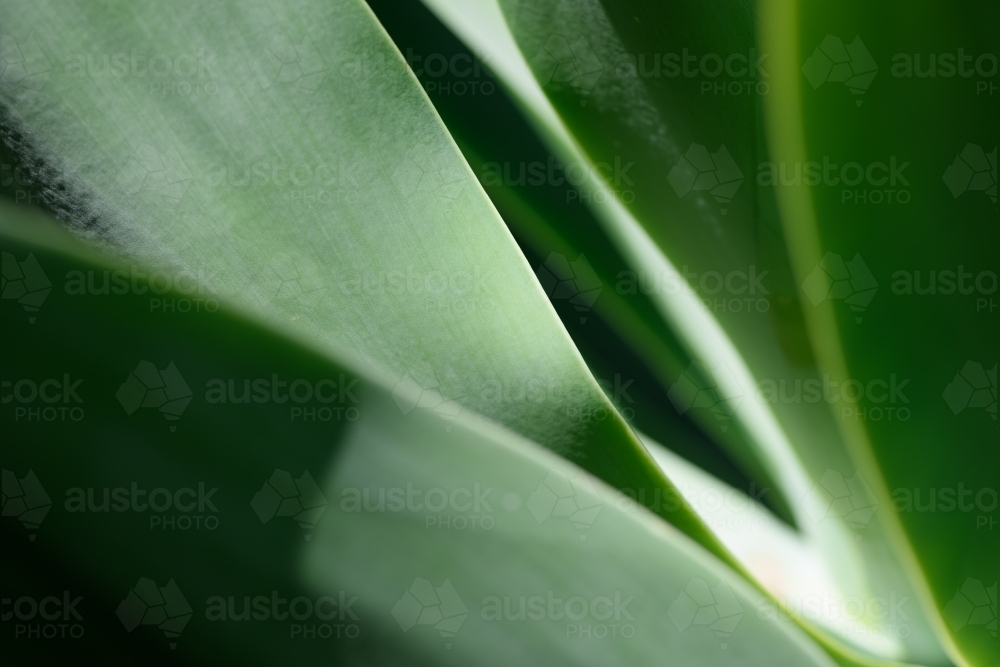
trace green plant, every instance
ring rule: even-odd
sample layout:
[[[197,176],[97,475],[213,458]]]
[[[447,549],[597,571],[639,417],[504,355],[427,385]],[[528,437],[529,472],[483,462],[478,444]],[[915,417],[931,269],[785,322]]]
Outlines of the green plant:
[[[49,208],[77,238],[29,208],[3,204],[4,390],[4,591],[11,590],[15,640],[56,631],[57,621],[27,613],[55,591],[83,597],[85,639],[12,642],[11,654],[24,661],[92,653],[108,660],[395,663],[432,664],[995,665],[997,546],[995,153],[987,143],[995,123],[995,5],[903,9],[896,3],[803,6],[782,0],[694,5],[632,1],[425,0],[428,7],[353,0],[183,5],[3,1],[0,127],[15,168],[5,193]],[[936,54],[942,78],[906,77],[908,53]],[[942,74],[952,52],[970,76]]]

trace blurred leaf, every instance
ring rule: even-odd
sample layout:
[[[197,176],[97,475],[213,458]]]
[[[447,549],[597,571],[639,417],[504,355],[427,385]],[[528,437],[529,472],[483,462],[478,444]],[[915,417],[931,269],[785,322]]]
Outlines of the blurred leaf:
[[[21,575],[43,563],[79,601],[81,641],[10,641],[8,660],[36,663],[41,649],[55,662],[94,658],[124,664],[141,651],[143,662],[264,665],[282,663],[511,665],[529,659],[548,664],[647,664],[664,658],[687,664],[832,666],[828,657],[791,622],[759,610],[760,595],[722,562],[687,537],[570,463],[468,410],[446,419],[434,409],[417,406],[404,415],[397,404],[413,398],[245,319],[223,304],[209,312],[165,313],[151,301],[182,302],[191,294],[142,291],[158,284],[140,279],[124,293],[78,294],[55,288],[32,323],[25,317],[8,317],[3,373],[16,397],[28,397],[30,385],[68,376],[75,398],[4,405],[4,592],[38,597],[53,594],[51,574],[41,583]],[[15,228],[3,223],[3,252],[35,261],[51,279],[79,274],[98,285],[104,276],[135,275],[140,268],[106,263],[49,230]],[[178,378],[189,401],[178,411],[151,400],[160,378],[177,388]],[[306,385],[319,392],[325,380],[340,388],[331,402],[298,402]],[[43,515],[14,514],[8,504],[22,497]],[[41,408],[70,416],[41,419],[17,412]],[[309,408],[332,410],[333,419],[302,417]],[[253,389],[253,401],[240,402],[244,379]],[[514,619],[522,600],[528,605],[523,620]],[[132,410],[131,390],[144,392]]]
[[[642,498],[677,495],[590,374],[507,231],[400,56],[364,4],[357,1],[223,4],[201,7],[194,22],[188,10],[149,1],[132,4],[127,11],[107,5],[56,2],[9,2],[3,22],[13,35],[31,35],[33,25],[45,24],[48,30],[31,38],[48,62],[65,63],[36,85],[18,84],[2,89],[9,138],[30,159],[47,165],[45,199],[80,230],[152,263],[170,263],[203,275],[205,285],[311,348],[369,369],[399,386],[428,390],[424,400],[451,414],[467,409],[489,417],[569,458],[603,479]],[[730,557],[682,501],[660,515],[726,559]],[[108,56],[111,69],[100,71],[103,55],[133,52],[139,65]],[[173,75],[149,81],[170,64]]]
[[[568,159],[593,163],[635,162],[634,201],[623,196],[624,185],[613,179],[587,183],[594,210],[633,268],[662,280],[690,281],[690,290],[659,290],[652,297],[701,367],[689,368],[687,383],[693,387],[716,387],[723,407],[748,430],[759,461],[782,486],[796,511],[796,522],[820,548],[843,596],[870,599],[916,596],[901,570],[883,515],[857,522],[831,504],[841,484],[862,507],[876,507],[863,484],[844,485],[856,472],[829,402],[802,400],[801,386],[820,385],[827,378],[813,360],[800,311],[798,288],[787,259],[772,189],[747,185],[737,197],[750,165],[767,159],[757,95],[716,95],[714,76],[698,68],[738,53],[750,63],[769,56],[756,46],[753,17],[744,6],[677,7],[642,3],[457,3],[435,0],[427,2],[454,30],[488,58],[552,147]],[[828,619],[822,623],[859,648],[885,656],[909,656],[932,663],[945,660],[921,611],[909,619],[914,632],[898,638],[886,619],[869,616],[866,621],[880,628],[872,633],[848,636]],[[747,314],[700,298],[711,275],[720,281],[756,270],[770,275],[767,313]],[[691,74],[671,70],[671,58],[694,57]],[[755,89],[761,72],[750,66],[739,83]],[[502,7],[510,31],[498,20]],[[774,388],[762,401],[761,388]]]
[[[1000,450],[997,446],[995,388],[998,324],[995,293],[998,237],[995,192],[995,157],[997,100],[989,91],[995,78],[997,6],[994,2],[904,9],[899,3],[818,5],[766,2],[764,41],[776,60],[774,94],[767,108],[773,160],[784,165],[825,160],[842,166],[832,177],[847,175],[848,163],[863,165],[868,172],[857,187],[778,187],[779,201],[798,276],[805,284],[822,283],[827,269],[867,267],[868,284],[855,281],[843,304],[833,295],[805,308],[810,335],[821,363],[835,379],[896,377],[908,380],[905,418],[889,419],[877,396],[866,395],[856,409],[872,417],[842,421],[843,433],[858,467],[870,481],[880,506],[896,510],[879,512],[938,634],[956,664],[1000,665],[995,633],[989,628],[988,589],[997,579],[1000,549],[995,498],[1000,484]],[[877,288],[860,322],[855,300]],[[849,65],[851,77],[843,80],[833,69],[834,58]],[[947,67],[964,58],[964,74],[953,78]],[[889,165],[883,176],[876,164]]]
[[[349,581],[363,588],[388,625],[387,612],[442,664],[651,664],[659,662],[720,665],[835,664],[787,618],[775,623],[766,601],[753,587],[715,559],[673,530],[602,484],[582,480],[569,465],[539,448],[526,449],[519,440],[486,440],[473,451],[465,440],[472,435],[457,428],[448,435],[420,438],[423,431],[390,419],[392,405],[383,405],[383,412],[362,423],[347,446],[330,486],[332,497],[345,488],[413,485],[467,488],[472,478],[494,491],[497,522],[486,530],[456,530],[463,514],[452,511],[432,522],[412,513],[362,512],[347,514],[318,533],[304,556],[305,568],[332,589]],[[582,513],[560,517],[556,497],[571,494]],[[439,606],[443,619],[424,628],[423,610]],[[449,615],[443,592],[449,585],[462,603]],[[409,548],[403,554],[395,547],[402,542]]]
[[[628,421],[722,479],[753,494],[766,487],[765,501],[787,521],[793,522],[787,501],[745,443],[746,436],[739,422],[723,421],[708,410],[662,410],[663,404],[672,403],[668,394],[690,364],[691,358],[645,293],[646,278],[638,280],[596,219],[574,183],[590,176],[577,163],[564,164],[545,147],[488,67],[494,59],[471,52],[423,4],[367,0],[405,57],[472,168],[539,276],[545,276],[562,257],[573,263],[585,258],[601,285],[591,307],[574,304],[573,296],[542,285],[589,366]],[[738,468],[711,438],[729,441],[728,451],[737,454]],[[627,175],[631,168],[626,164],[621,166]]]

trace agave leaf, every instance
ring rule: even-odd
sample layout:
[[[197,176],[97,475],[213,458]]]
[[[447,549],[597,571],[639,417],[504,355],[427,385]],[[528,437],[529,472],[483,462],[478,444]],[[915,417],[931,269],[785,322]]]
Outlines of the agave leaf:
[[[704,550],[687,554],[676,531],[604,485],[579,476],[571,466],[539,448],[527,449],[514,439],[478,447],[472,461],[463,424],[448,435],[419,438],[422,431],[389,419],[394,407],[386,403],[384,413],[360,425],[338,463],[329,488],[332,497],[345,489],[435,485],[445,488],[468,488],[471,479],[493,491],[496,523],[487,530],[455,529],[465,517],[453,510],[431,522],[415,513],[359,512],[342,514],[316,534],[303,556],[305,570],[333,590],[350,582],[363,587],[374,615],[388,626],[399,625],[443,665],[560,661],[570,664],[648,664],[664,660],[679,663],[730,665],[759,664],[833,664],[832,660],[791,621],[774,622],[760,606],[760,593]],[[575,512],[567,516],[556,497],[572,494]],[[788,634],[777,638],[773,650],[765,647],[779,627]],[[580,619],[584,599],[598,611]],[[567,600],[578,608],[565,618]],[[456,599],[449,614],[446,593]],[[405,554],[396,545],[407,544]]]
[[[574,183],[594,177],[588,164],[562,164],[540,140],[489,69],[492,60],[470,51],[422,4],[368,1],[405,57],[472,168],[528,258],[562,320],[591,369],[628,421],[719,477],[754,494],[766,487],[765,501],[787,521],[794,522],[780,488],[769,477],[749,448],[741,423],[705,410],[686,410],[683,401],[670,401],[692,359],[646,295],[651,285],[650,276],[631,270],[594,216]],[[559,292],[548,278],[564,259],[572,266],[586,261],[596,277],[595,299],[589,308],[573,302],[572,295]],[[706,434],[728,442],[727,450],[737,453],[737,465]],[[634,165],[619,165],[625,179]],[[674,410],[661,409],[667,403],[677,404]]]
[[[895,11],[894,2],[879,8],[853,3],[831,8],[767,1],[761,25],[765,42],[775,58],[775,95],[766,109],[773,160],[788,165],[823,162],[864,164],[869,173],[858,186],[780,187],[777,194],[798,276],[806,284],[836,264],[867,264],[868,286],[859,280],[844,301],[823,298],[805,309],[811,340],[824,367],[842,383],[846,378],[899,377],[910,384],[904,419],[875,419],[887,406],[869,394],[857,406],[871,417],[843,421],[844,437],[858,466],[871,481],[885,526],[929,613],[935,631],[956,664],[988,665],[1000,660],[987,611],[1000,548],[996,531],[984,529],[997,517],[993,498],[1000,480],[995,415],[997,317],[988,281],[997,274],[996,242],[995,159],[996,98],[981,94],[991,86],[973,64],[995,61],[996,6],[975,3],[957,8],[926,7],[889,26],[882,12]],[[878,293],[859,324],[851,307],[877,284]],[[965,76],[947,77],[947,63],[968,56]],[[967,514],[952,515],[957,497],[964,495]],[[835,71],[831,54],[851,69]],[[910,38],[915,25],[935,27]],[[893,178],[880,182],[880,163]],[[964,270],[965,290],[948,287],[961,279]],[[883,204],[861,204],[879,197]]]
[[[683,664],[832,666],[830,659],[793,622],[757,613],[755,590],[703,547],[571,463],[467,409],[447,420],[434,408],[417,406],[404,415],[397,407],[402,395],[378,377],[318,354],[218,302],[212,312],[167,313],[149,307],[156,280],[138,279],[125,293],[75,294],[63,287],[79,273],[92,281],[147,269],[110,263],[53,230],[12,228],[7,218],[26,216],[4,207],[3,252],[38,265],[54,286],[31,323],[15,303],[4,303],[8,350],[3,373],[15,383],[68,376],[75,395],[54,407],[80,408],[80,418],[37,420],[11,414],[33,403],[4,405],[4,592],[40,598],[58,586],[76,598],[85,636],[78,642],[11,642],[10,660],[38,661],[41,649],[54,662],[94,655],[124,664],[136,658],[210,665],[221,656],[238,664],[265,665],[284,660],[347,664],[648,663],[667,657]],[[298,405],[339,410],[326,420],[296,417],[294,401],[282,401],[278,381],[319,388],[326,379],[340,387],[336,400]],[[253,402],[235,402],[245,378],[261,378],[270,394],[253,384]],[[515,614],[521,597],[532,600],[525,620],[503,619],[503,604]],[[184,396],[183,408],[151,400],[162,379],[167,397]],[[155,299],[180,302],[192,295],[162,289]],[[28,397],[25,383],[14,395]]]
[[[758,456],[793,500],[799,526],[819,545],[843,595],[865,598],[914,597],[880,517],[850,524],[842,520],[849,512],[830,511],[828,484],[838,490],[856,471],[827,402],[784,400],[773,391],[770,400],[759,400],[758,381],[789,388],[822,381],[821,371],[813,361],[799,311],[798,289],[788,267],[771,190],[746,188],[743,201],[720,202],[708,189],[667,185],[688,173],[680,159],[693,144],[710,145],[717,161],[728,155],[748,173],[754,157],[766,157],[766,147],[757,140],[757,103],[749,98],[708,100],[690,77],[638,72],[629,63],[687,49],[701,53],[728,53],[755,48],[751,18],[734,9],[731,31],[715,31],[719,18],[709,10],[642,6],[546,3],[542,4],[427,2],[460,35],[489,59],[548,142],[570,160],[596,161],[634,160],[645,181],[635,181],[635,202],[618,204],[619,184],[590,182],[595,211],[632,266],[654,275],[679,276],[678,265],[689,265],[697,275],[728,275],[754,267],[771,271],[775,293],[769,314],[754,318],[722,309],[710,313],[694,291],[657,295],[657,305],[695,357],[705,361],[725,397],[741,399],[732,410],[750,434]],[[842,637],[866,651],[897,657],[908,655],[932,663],[945,659],[919,609],[910,623],[917,630],[901,638],[888,626],[869,636]],[[873,504],[863,484],[855,484],[858,504],[870,508]],[[511,31],[496,19],[502,7]],[[868,619],[884,626],[885,619]]]
[[[9,140],[45,174],[45,200],[79,229],[136,256],[201,272],[205,285],[300,341],[393,378],[401,389],[427,390],[427,401],[449,415],[466,408],[489,417],[575,461],[612,484],[643,498],[677,495],[587,370],[527,263],[396,50],[364,4],[352,0],[324,4],[310,0],[281,5],[237,3],[200,8],[195,21],[187,10],[152,2],[131,5],[129,10],[59,2],[6,4],[4,26],[19,41],[29,40],[51,67],[42,78],[5,83],[2,94]],[[724,557],[729,557],[684,503],[663,516]]]

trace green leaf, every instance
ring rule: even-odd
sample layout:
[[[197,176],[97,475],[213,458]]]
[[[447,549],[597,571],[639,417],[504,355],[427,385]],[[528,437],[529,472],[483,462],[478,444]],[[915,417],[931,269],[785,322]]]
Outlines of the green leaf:
[[[670,74],[663,59],[670,53],[763,55],[755,43],[753,17],[736,6],[723,14],[716,8],[586,3],[429,3],[454,30],[488,58],[552,147],[570,160],[611,163],[616,159],[636,162],[635,200],[626,202],[619,182],[587,183],[595,212],[635,269],[670,278],[681,276],[677,266],[691,267],[691,292],[655,294],[658,306],[696,359],[703,359],[728,397],[742,398],[731,411],[749,432],[758,458],[793,500],[798,525],[820,546],[841,595],[864,599],[919,598],[902,572],[885,514],[852,526],[823,504],[829,483],[852,478],[857,467],[843,441],[836,416],[827,401],[782,400],[778,388],[822,383],[825,376],[813,359],[802,318],[798,284],[787,259],[773,192],[746,184],[739,196],[685,184],[691,160],[697,162],[700,149],[685,157],[693,145],[709,146],[714,158],[748,175],[767,152],[756,96],[730,97],[703,94],[707,76]],[[752,267],[771,273],[769,312],[753,316],[701,304],[702,277],[749,274]],[[884,619],[867,618],[879,631],[842,638],[874,654],[939,662],[944,659],[923,611],[918,609],[911,620],[915,632],[896,638]],[[875,505],[862,484],[855,489],[860,506]],[[759,385],[775,387],[770,400],[758,400]],[[836,622],[820,618],[820,624],[839,632]],[[510,31],[498,20],[501,4]]]
[[[645,664],[666,658],[684,664],[832,666],[830,659],[794,623],[758,611],[759,594],[720,560],[675,529],[552,452],[464,409],[450,420],[428,406],[401,413],[398,402],[415,397],[303,347],[220,304],[212,312],[164,313],[153,300],[181,302],[192,296],[172,290],[151,296],[158,281],[139,278],[124,292],[74,294],[61,288],[60,278],[82,275],[92,284],[149,268],[109,263],[51,230],[13,227],[7,220],[26,217],[3,207],[2,250],[20,262],[38,264],[53,285],[32,323],[16,304],[4,304],[8,336],[3,375],[14,383],[13,396],[29,397],[29,384],[67,376],[80,402],[4,404],[4,592],[38,597],[52,594],[53,573],[78,604],[84,635],[81,641],[11,642],[8,659],[64,661],[92,655],[123,664],[137,659],[213,665],[220,657],[243,664],[334,661],[340,664],[495,664],[502,662]],[[327,420],[296,417],[296,402],[280,400],[282,380],[295,397],[327,380],[347,390],[318,406],[340,411]],[[172,625],[138,613],[126,603],[145,580],[173,592]],[[155,391],[139,360],[151,363],[158,378],[174,367],[188,401],[178,411],[146,400]],[[35,408],[79,408],[79,418],[32,419],[10,413]],[[29,491],[33,514],[13,512],[14,486]],[[139,407],[130,410],[135,375],[147,388]],[[558,493],[581,513],[569,515],[553,505]],[[245,377],[253,388],[253,402],[238,403]],[[524,621],[504,617],[518,612],[522,597],[527,605]],[[274,503],[280,496],[296,505],[291,513]],[[252,599],[252,618],[241,617]]]
[[[17,39],[31,39],[51,68],[43,82],[4,87],[2,98],[12,143],[47,168],[46,200],[80,230],[150,262],[167,262],[198,273],[215,292],[317,351],[367,367],[391,384],[425,389],[445,414],[467,409],[489,417],[569,458],[613,485],[645,498],[677,495],[589,373],[511,237],[396,50],[365,6],[355,0],[321,3],[308,0],[281,5],[234,3],[201,8],[194,26],[189,11],[152,2],[135,3],[126,10],[101,4],[21,3],[4,24]],[[709,530],[683,504],[662,516],[728,559]],[[43,24],[48,32],[36,35],[31,27]]]
[[[481,183],[516,238],[586,362],[627,420],[719,477],[756,495],[753,489],[768,488],[765,500],[787,521],[793,521],[783,494],[762,468],[746,442],[741,424],[704,410],[662,409],[671,399],[669,394],[690,364],[690,356],[647,296],[648,277],[631,270],[594,216],[575,184],[591,176],[588,165],[573,163],[564,165],[545,147],[486,66],[492,61],[469,51],[425,6],[368,1],[405,57]],[[586,261],[597,280],[590,306],[574,303],[575,294],[558,291],[546,277],[563,268],[563,259],[572,267]],[[728,449],[738,454],[738,466],[708,435],[729,442]],[[632,167],[626,162],[620,168],[626,177]]]
[[[880,513],[941,641],[956,664],[993,665],[1000,660],[996,641],[974,607],[986,600],[997,573],[998,533],[988,527],[997,519],[994,499],[1000,480],[995,411],[997,317],[988,283],[996,274],[996,198],[971,186],[972,163],[995,144],[996,98],[980,94],[992,84],[973,68],[976,57],[995,61],[997,6],[980,2],[960,7],[927,7],[901,14],[901,21],[886,22],[901,8],[892,2],[879,7],[857,3],[808,7],[792,2],[766,2],[765,40],[780,66],[774,70],[776,94],[767,108],[773,160],[790,164],[827,159],[833,163],[894,164],[900,176],[879,184],[880,170],[855,188],[778,188],[779,201],[798,276],[803,280],[839,259],[861,258],[879,289],[860,322],[848,304],[826,298],[805,309],[812,342],[823,365],[837,380],[895,376],[907,382],[909,419],[844,421],[844,434],[858,467],[871,481],[879,503],[897,510]],[[862,79],[828,83],[821,75],[826,52],[837,48],[838,40],[859,64],[869,55],[877,68],[857,66]],[[947,61],[969,56],[963,76],[947,76]],[[867,395],[857,406],[870,414],[884,407]],[[949,272],[953,283],[966,271],[965,290],[948,288]],[[860,205],[860,195],[882,197],[882,205]],[[966,497],[963,510],[948,498]]]
[[[363,586],[389,626],[388,610],[426,650],[443,664],[491,664],[515,662],[586,664],[647,664],[665,660],[682,664],[833,664],[828,656],[787,619],[774,624],[753,587],[703,550],[694,553],[676,531],[601,484],[589,485],[567,464],[538,448],[526,449],[514,438],[477,448],[473,459],[466,435],[457,428],[449,435],[419,438],[409,426],[390,419],[394,405],[385,404],[383,413],[361,425],[348,445],[331,482],[331,496],[344,489],[435,485],[445,488],[468,488],[472,479],[492,489],[497,522],[487,530],[456,530],[461,512],[430,522],[414,513],[354,512],[317,534],[304,556],[305,569],[332,588],[348,582]],[[441,626],[413,625],[420,606],[399,591],[452,585],[469,614],[452,638]],[[548,515],[556,490],[573,486],[577,505],[597,512],[592,524]],[[704,598],[715,609],[698,612],[696,599]],[[584,601],[596,610],[581,618]],[[402,559],[396,546],[402,542],[409,548]],[[621,601],[619,612],[607,601]]]

